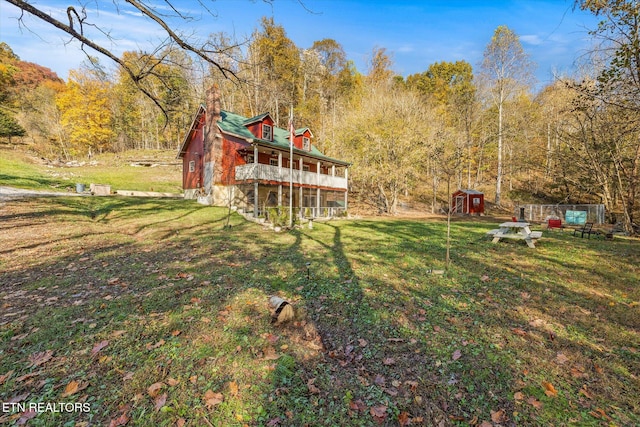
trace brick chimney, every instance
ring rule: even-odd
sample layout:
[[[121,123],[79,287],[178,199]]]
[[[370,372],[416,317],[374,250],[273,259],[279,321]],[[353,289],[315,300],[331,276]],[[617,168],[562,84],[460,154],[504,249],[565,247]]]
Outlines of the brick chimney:
[[[216,162],[220,160],[222,147],[222,137],[217,126],[217,122],[221,120],[220,105],[220,91],[217,84],[213,84],[211,88],[206,91],[206,114],[205,119],[203,165],[204,167],[204,184],[203,189],[207,195],[211,195],[213,186],[215,181],[216,171]]]

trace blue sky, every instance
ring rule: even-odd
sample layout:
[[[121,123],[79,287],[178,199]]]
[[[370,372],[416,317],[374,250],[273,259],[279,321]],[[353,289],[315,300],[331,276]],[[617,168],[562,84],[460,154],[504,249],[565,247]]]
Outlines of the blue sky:
[[[195,21],[178,23],[181,30],[205,38],[209,33],[222,31],[242,39],[258,27],[261,17],[268,16],[284,27],[288,36],[298,47],[308,48],[317,40],[332,38],[342,45],[349,59],[354,60],[359,71],[366,73],[368,60],[374,48],[384,48],[391,54],[396,72],[404,76],[425,71],[434,62],[464,60],[476,68],[495,29],[500,25],[506,25],[518,34],[525,50],[537,65],[538,87],[552,81],[554,73],[569,74],[573,72],[575,60],[588,51],[592,41],[586,31],[596,27],[597,19],[590,14],[573,9],[573,0],[501,0],[483,1],[465,0],[273,0],[272,4],[259,0],[201,0],[216,17],[201,9],[196,0],[172,0],[173,4],[197,17]],[[20,28],[17,21],[20,12],[12,5],[0,0],[0,41],[6,42],[22,60],[38,63],[55,71],[63,78],[67,77],[68,70],[79,67],[84,58],[76,43],[67,43],[68,37],[47,24],[25,16],[28,29]],[[118,14],[112,7],[112,0],[87,1],[90,13],[94,13],[96,2],[100,8],[99,21],[116,39],[106,45],[119,54],[126,50],[146,49],[160,38],[161,31],[149,22],[131,13],[123,6]],[[64,20],[66,7],[77,0],[32,0],[53,16]],[[166,4],[159,0],[155,4]]]

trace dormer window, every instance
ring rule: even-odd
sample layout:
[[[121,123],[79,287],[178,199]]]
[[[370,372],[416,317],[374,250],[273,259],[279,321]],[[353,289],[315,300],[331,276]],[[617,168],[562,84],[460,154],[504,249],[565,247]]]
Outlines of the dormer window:
[[[303,137],[303,149],[307,151],[310,151],[311,149],[310,138],[306,137]]]
[[[262,139],[269,140],[270,142],[273,138],[272,135],[272,126],[271,126],[267,124],[263,124],[262,127]]]

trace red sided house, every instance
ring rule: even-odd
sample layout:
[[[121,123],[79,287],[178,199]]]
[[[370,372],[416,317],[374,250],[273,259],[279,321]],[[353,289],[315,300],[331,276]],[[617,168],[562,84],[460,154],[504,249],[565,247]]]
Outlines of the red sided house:
[[[479,215],[484,214],[484,194],[476,190],[468,189],[461,189],[453,193],[452,198],[452,213],[475,215]]]
[[[291,196],[295,214],[300,215],[310,214],[314,217],[332,217],[344,213],[347,208],[347,187],[349,163],[325,156],[311,144],[313,135],[308,128],[297,129],[292,132],[276,127],[269,112],[250,118],[220,110],[219,96],[216,87],[207,92],[207,104],[200,106],[179,150],[178,157],[183,160],[183,188],[186,198],[198,198],[216,206],[233,206],[259,217],[267,207],[288,206]],[[293,136],[293,149],[289,144]]]

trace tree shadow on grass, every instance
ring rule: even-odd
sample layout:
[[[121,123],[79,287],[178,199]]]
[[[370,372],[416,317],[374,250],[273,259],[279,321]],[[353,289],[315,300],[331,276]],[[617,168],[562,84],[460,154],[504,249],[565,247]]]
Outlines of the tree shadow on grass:
[[[70,240],[64,254],[46,256],[19,270],[19,256],[28,250],[14,245],[16,260],[1,278],[0,295],[5,306],[0,322],[0,375],[15,371],[0,387],[2,401],[29,392],[28,400],[59,400],[69,381],[89,382],[84,392],[72,396],[92,401],[92,421],[104,424],[125,413],[134,425],[159,425],[185,419],[197,425],[250,423],[258,425],[341,425],[398,424],[402,413],[420,424],[491,419],[491,411],[503,410],[509,422],[519,423],[513,414],[520,412],[519,424],[536,423],[536,413],[512,399],[518,389],[541,400],[539,382],[523,374],[522,359],[536,353],[546,357],[557,348],[514,334],[510,328],[523,328],[528,301],[544,297],[544,284],[504,270],[492,260],[530,256],[527,246],[493,245],[478,239],[482,232],[463,224],[453,232],[459,243],[458,261],[450,278],[425,275],[425,270],[442,252],[442,224],[370,224],[366,221],[317,224],[314,229],[275,234],[234,216],[232,229],[223,228],[224,209],[207,208],[191,212],[189,205],[156,206],[154,201],[145,207],[115,207],[84,236]],[[272,293],[279,293],[307,312],[298,324],[273,327],[265,302]],[[52,423],[89,420],[86,414],[41,414],[41,420]],[[125,224],[132,230],[145,231],[113,243],[112,235]],[[73,223],[77,215],[59,212],[51,215],[63,227]],[[33,366],[34,354],[54,350],[51,361]],[[557,340],[572,340],[576,352],[584,345],[562,334]],[[153,397],[148,388],[161,382],[161,392]],[[154,409],[165,392],[164,410]],[[94,352],[97,344],[107,341],[108,345]],[[308,279],[306,263],[311,262]]]

